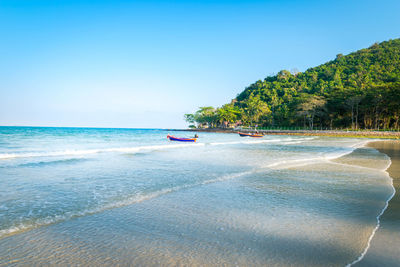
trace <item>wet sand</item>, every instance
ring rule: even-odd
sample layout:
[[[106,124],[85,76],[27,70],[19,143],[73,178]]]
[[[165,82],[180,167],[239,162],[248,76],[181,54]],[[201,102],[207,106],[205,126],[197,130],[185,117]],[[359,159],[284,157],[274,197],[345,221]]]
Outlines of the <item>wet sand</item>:
[[[393,185],[396,189],[396,193],[390,201],[387,209],[380,219],[380,227],[377,231],[371,242],[370,248],[364,258],[358,263],[353,266],[400,266],[400,185],[400,141],[382,141],[380,142],[373,142],[368,144],[369,147],[375,148],[381,152],[387,154],[391,159],[392,165],[386,170],[393,179]]]

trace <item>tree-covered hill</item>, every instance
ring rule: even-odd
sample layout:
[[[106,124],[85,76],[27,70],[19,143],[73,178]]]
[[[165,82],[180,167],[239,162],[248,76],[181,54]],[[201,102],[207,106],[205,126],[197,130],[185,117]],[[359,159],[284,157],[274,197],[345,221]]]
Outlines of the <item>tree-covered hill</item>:
[[[335,59],[322,65],[309,69],[304,72],[294,73],[284,70],[280,71],[277,75],[268,77],[251,84],[230,103],[216,109],[209,107],[203,107],[194,114],[186,114],[186,120],[191,123],[197,122],[198,125],[223,126],[241,123],[248,126],[252,125],[280,127],[291,126],[318,128],[389,129],[399,129],[400,120],[400,39],[383,42],[347,55],[338,54]]]

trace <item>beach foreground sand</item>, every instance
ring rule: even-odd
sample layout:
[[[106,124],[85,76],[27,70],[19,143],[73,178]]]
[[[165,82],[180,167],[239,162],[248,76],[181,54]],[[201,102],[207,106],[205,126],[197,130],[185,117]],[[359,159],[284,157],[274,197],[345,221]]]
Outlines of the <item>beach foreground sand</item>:
[[[367,146],[372,147],[387,155],[391,158],[392,163],[387,171],[392,178],[396,193],[390,201],[387,209],[380,219],[380,226],[371,242],[371,245],[365,257],[358,263],[353,266],[400,266],[400,198],[399,194],[400,190],[400,142],[396,141],[380,141],[378,142],[371,142]]]

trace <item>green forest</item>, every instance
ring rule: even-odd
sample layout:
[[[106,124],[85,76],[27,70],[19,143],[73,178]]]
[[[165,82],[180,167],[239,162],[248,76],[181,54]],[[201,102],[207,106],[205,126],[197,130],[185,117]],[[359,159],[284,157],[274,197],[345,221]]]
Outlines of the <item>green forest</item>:
[[[267,77],[250,85],[234,99],[229,103],[217,108],[208,106],[200,107],[194,114],[185,114],[185,119],[192,127],[232,127],[236,126],[261,127],[296,127],[304,129],[348,129],[359,130],[363,129],[386,130],[400,130],[400,38],[379,43],[375,43],[368,48],[357,51],[347,55],[338,54],[334,60],[302,72],[294,73],[284,70],[280,71],[277,75]]]

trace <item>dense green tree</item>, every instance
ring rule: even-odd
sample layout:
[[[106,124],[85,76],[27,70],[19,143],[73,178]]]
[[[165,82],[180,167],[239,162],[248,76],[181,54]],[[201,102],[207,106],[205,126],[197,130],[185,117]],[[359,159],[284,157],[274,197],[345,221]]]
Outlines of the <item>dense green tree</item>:
[[[239,108],[234,105],[235,104],[229,103],[231,104],[226,104],[221,107],[222,108],[217,109],[217,114],[219,123],[224,127],[228,126],[231,123],[233,123],[238,120],[240,113],[241,113]]]
[[[185,114],[184,116],[186,123],[187,121],[190,125],[189,126],[190,128],[194,128],[195,126],[196,121],[195,116],[194,114]]]
[[[249,125],[252,125],[253,123],[257,123],[261,117],[267,115],[271,112],[267,104],[261,100],[259,95],[255,96],[252,94],[250,94],[249,98],[244,101],[245,106],[244,111],[245,111],[243,115],[244,115],[245,121],[249,123]]]
[[[200,125],[209,127],[213,127],[217,126],[218,121],[218,117],[215,108],[210,106],[206,106],[204,107],[200,107],[198,111],[194,114],[194,118],[196,122]]]

